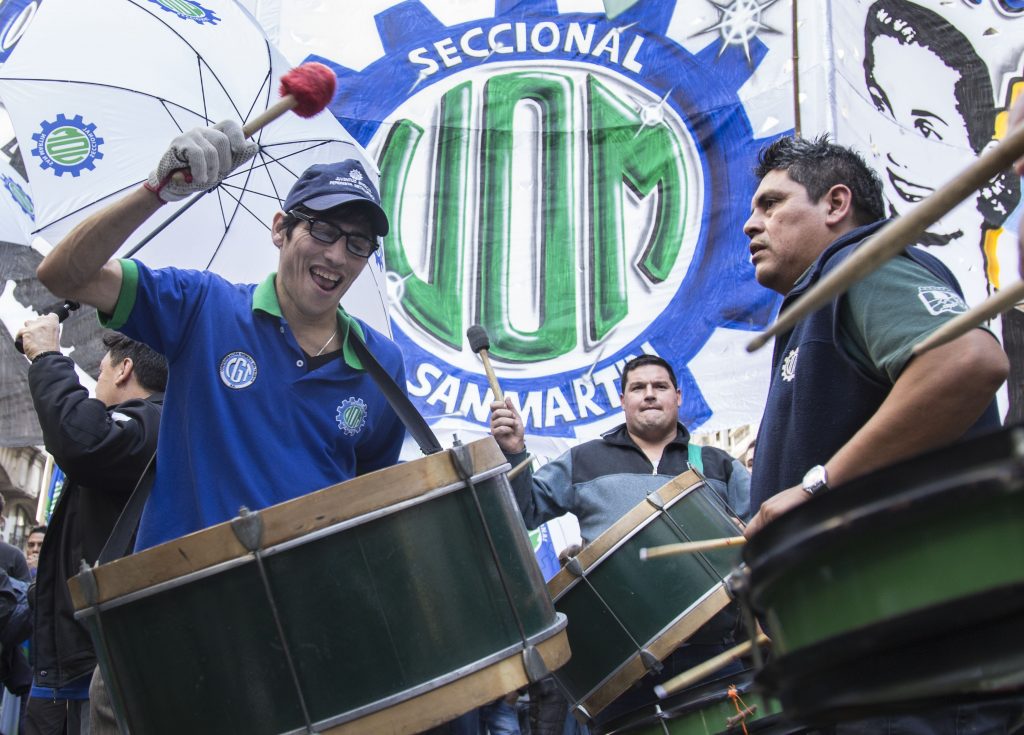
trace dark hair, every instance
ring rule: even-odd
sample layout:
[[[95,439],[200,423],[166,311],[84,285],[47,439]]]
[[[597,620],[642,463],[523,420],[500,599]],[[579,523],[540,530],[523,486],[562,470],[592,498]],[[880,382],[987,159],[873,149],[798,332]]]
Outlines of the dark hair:
[[[165,390],[167,382],[168,370],[165,358],[146,345],[117,332],[111,332],[104,335],[103,342],[109,353],[111,363],[117,363],[128,357],[133,361],[133,373],[141,386],[145,389],[152,392],[161,392]]]
[[[660,357],[655,355],[643,354],[630,360],[623,366],[620,378],[620,393],[624,395],[627,382],[627,375],[633,370],[646,365],[654,365],[662,367],[668,372],[673,388],[678,389],[676,376],[671,366],[667,361]]]
[[[817,202],[834,186],[840,184],[847,186],[851,191],[854,217],[858,225],[870,223],[885,217],[881,180],[858,153],[849,148],[831,142],[827,133],[813,139],[794,137],[780,138],[760,150],[754,174],[759,181],[772,171],[786,171],[791,179],[804,187],[811,201]]]
[[[874,77],[875,63],[874,40],[879,36],[892,38],[902,45],[916,45],[933,53],[948,67],[960,75],[953,88],[957,110],[964,121],[970,144],[976,154],[980,154],[993,137],[996,112],[993,89],[986,64],[965,35],[938,13],[906,0],[877,0],[869,8],[865,24],[865,53],[863,65],[866,84],[877,109],[884,111],[883,106],[889,106],[888,97]],[[979,193],[977,207],[989,227],[1000,227],[1020,199],[1020,179],[1005,170],[992,179]]]
[[[365,218],[369,227],[373,232],[372,237],[376,241],[379,236],[373,228],[374,219],[371,213],[366,211],[371,205],[362,201],[355,201],[342,204],[326,210],[311,210],[303,206],[296,206],[296,210],[318,219],[330,220],[353,216],[353,215]],[[284,228],[287,238],[291,237],[296,226],[303,221],[286,211],[280,225]]]
[[[44,525],[33,526],[26,537],[31,536],[31,535],[37,533],[41,533],[46,534],[48,526],[44,524]]]

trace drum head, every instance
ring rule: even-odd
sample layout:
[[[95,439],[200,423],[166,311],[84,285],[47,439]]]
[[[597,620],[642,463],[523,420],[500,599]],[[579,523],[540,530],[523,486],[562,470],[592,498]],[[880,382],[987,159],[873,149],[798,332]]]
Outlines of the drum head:
[[[779,698],[788,713],[799,719],[824,722],[887,711],[905,711],[960,699],[975,700],[1024,690],[1024,519],[1024,428],[1013,427],[894,465],[816,497],[768,525],[742,552],[749,568],[749,604],[760,617],[773,641],[774,660],[759,676],[758,683]]]

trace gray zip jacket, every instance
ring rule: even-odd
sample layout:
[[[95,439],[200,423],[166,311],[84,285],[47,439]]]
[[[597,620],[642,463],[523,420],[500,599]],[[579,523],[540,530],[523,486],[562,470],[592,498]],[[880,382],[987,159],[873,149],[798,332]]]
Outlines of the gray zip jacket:
[[[512,480],[513,490],[525,523],[530,530],[568,512],[578,517],[583,542],[588,544],[652,492],[688,469],[689,433],[682,424],[677,424],[677,437],[665,448],[658,467],[654,468],[647,456],[633,441],[623,424],[596,439],[578,445],[534,471],[527,469]],[[740,462],[721,449],[706,446],[700,448],[702,472],[721,499],[744,521],[749,517],[750,475]],[[514,467],[527,457],[525,452],[507,456]]]

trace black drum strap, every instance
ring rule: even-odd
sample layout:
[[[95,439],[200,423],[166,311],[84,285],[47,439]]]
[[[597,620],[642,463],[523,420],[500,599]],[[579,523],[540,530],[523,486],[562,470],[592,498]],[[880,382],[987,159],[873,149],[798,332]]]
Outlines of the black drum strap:
[[[373,379],[410,434],[414,438],[422,452],[426,455],[442,452],[442,447],[426,421],[413,405],[404,391],[380,364],[358,336],[352,336],[351,342],[358,357],[364,368]]]
[[[361,364],[377,385],[424,454],[431,454],[443,451],[441,445],[425,420],[418,412],[408,397],[391,376],[380,364],[358,336],[351,340]],[[97,560],[97,564],[104,564],[129,554],[132,541],[154,481],[155,454],[151,458],[139,480]]]
[[[130,553],[133,540],[146,502],[155,479],[155,460],[156,456],[155,451],[146,466],[129,499],[117,520],[96,562],[98,564],[105,564],[125,556]]]

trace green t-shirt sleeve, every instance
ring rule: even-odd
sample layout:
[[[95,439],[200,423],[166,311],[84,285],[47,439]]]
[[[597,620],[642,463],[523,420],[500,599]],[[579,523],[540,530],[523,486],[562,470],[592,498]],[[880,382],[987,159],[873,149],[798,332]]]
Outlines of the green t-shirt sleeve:
[[[870,374],[885,383],[894,383],[910,360],[913,346],[939,326],[967,310],[965,302],[947,285],[924,267],[905,256],[897,256],[853,286],[841,300],[839,317],[841,339],[849,355]]]

